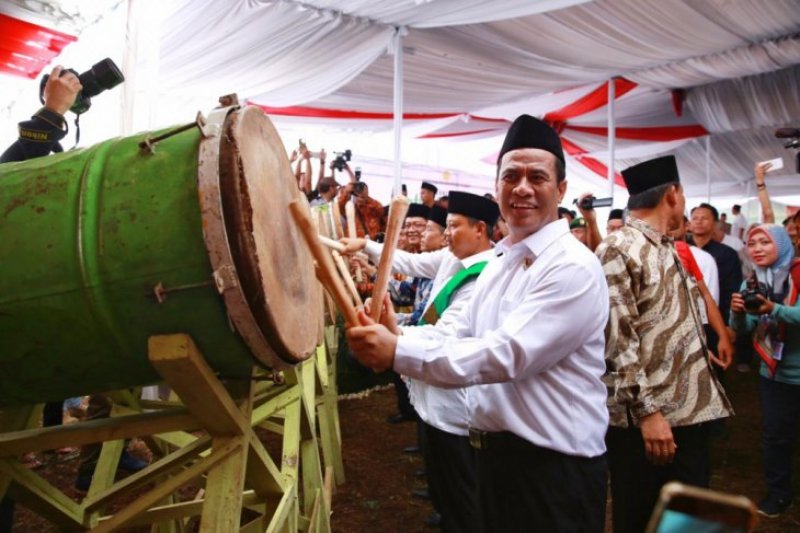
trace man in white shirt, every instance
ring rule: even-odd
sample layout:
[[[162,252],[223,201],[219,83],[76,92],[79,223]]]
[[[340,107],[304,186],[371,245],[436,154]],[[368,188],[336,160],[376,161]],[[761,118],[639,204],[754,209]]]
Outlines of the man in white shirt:
[[[732,212],[734,219],[731,228],[731,236],[737,239],[741,242],[745,241],[748,224],[747,220],[741,212],[741,205],[732,205]]]
[[[411,402],[423,422],[425,441],[423,452],[431,499],[436,509],[441,515],[441,526],[444,531],[481,532],[474,456],[468,437],[467,389],[463,388],[443,388],[430,385],[416,379],[410,379],[409,387]],[[396,251],[393,260],[393,269],[407,275],[433,278],[433,287],[418,325],[433,324],[444,326],[457,316],[469,301],[476,279],[493,255],[491,236],[500,211],[494,201],[477,195],[455,191],[449,197],[445,235],[448,250],[417,254]],[[356,251],[364,246],[371,260],[378,261],[383,245],[362,239],[351,240],[343,239],[349,251]]]
[[[552,127],[525,114],[513,122],[499,155],[496,187],[499,209],[509,228],[509,236],[496,244],[494,256],[477,280],[470,303],[448,324],[403,329],[399,337],[383,325],[373,324],[362,311],[359,316],[363,325],[347,330],[350,346],[361,362],[377,371],[393,368],[402,374],[442,387],[468,387],[470,442],[476,450],[479,494],[484,531],[604,531],[607,470],[604,438],[608,422],[607,394],[601,378],[604,372],[604,329],[609,313],[607,284],[597,258],[571,235],[566,222],[558,219],[557,208],[566,190],[564,158],[560,140]]]

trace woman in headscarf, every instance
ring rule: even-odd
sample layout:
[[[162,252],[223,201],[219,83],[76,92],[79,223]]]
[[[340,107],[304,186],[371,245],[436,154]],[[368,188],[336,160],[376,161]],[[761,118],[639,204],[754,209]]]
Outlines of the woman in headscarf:
[[[754,348],[762,360],[760,375],[760,390],[763,412],[763,430],[764,470],[768,494],[759,504],[759,514],[775,518],[789,507],[792,497],[791,476],[793,447],[800,420],[800,308],[797,304],[798,289],[791,274],[794,258],[794,246],[785,228],[776,224],[763,224],[750,229],[747,239],[747,251],[754,268],[754,274],[742,285],[742,291],[732,295],[730,324],[737,334],[751,334]]]

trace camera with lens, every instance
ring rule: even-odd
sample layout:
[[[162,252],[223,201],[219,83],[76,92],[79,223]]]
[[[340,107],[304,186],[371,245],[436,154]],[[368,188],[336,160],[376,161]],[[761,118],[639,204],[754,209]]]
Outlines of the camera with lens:
[[[784,142],[784,148],[791,149],[800,150],[800,129],[798,128],[780,128],[775,131],[775,137],[781,139],[789,139]],[[796,155],[796,172],[800,173],[800,151]]]
[[[109,57],[92,66],[89,70],[80,74],[73,69],[65,69],[61,71],[61,76],[65,75],[67,72],[71,72],[77,76],[82,86],[82,90],[78,94],[75,101],[70,110],[79,115],[88,111],[91,105],[91,98],[101,93],[118,85],[124,81],[124,77],[120,70],[117,66]],[[45,75],[42,79],[40,85],[40,101],[44,104],[44,89],[50,75]]]
[[[599,207],[610,207],[613,203],[613,198],[610,197],[606,198],[595,198],[594,196],[590,196],[585,198],[581,201],[579,206],[581,209],[588,210],[593,209]],[[578,205],[578,199],[573,199],[573,205]]]
[[[346,165],[351,159],[352,153],[350,149],[348,149],[343,152],[335,152],[336,157],[332,163],[331,167],[339,171],[343,171]]]
[[[747,287],[741,291],[741,295],[744,301],[744,307],[747,312],[752,313],[756,313],[763,304],[763,300],[759,296],[768,299],[769,295],[766,285],[753,276],[747,282]]]

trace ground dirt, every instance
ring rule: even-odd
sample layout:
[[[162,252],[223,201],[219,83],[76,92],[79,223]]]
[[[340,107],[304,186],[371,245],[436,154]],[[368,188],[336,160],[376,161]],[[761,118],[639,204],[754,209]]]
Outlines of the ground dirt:
[[[390,387],[360,398],[340,401],[340,412],[346,483],[336,488],[333,500],[332,528],[335,533],[379,532],[383,533],[432,531],[422,523],[432,510],[429,502],[411,496],[411,490],[424,487],[424,480],[417,478],[414,473],[422,467],[420,456],[403,453],[401,449],[416,442],[416,431],[413,423],[389,424],[384,419],[395,411],[394,391]],[[765,490],[761,471],[760,404],[757,392],[757,376],[754,371],[746,374],[729,371],[726,376],[729,393],[738,414],[727,423],[726,434],[713,442],[713,469],[712,488],[745,495],[757,502]],[[770,533],[800,531],[800,499],[797,504],[780,518],[761,522],[755,531]],[[51,463],[37,470],[58,487],[70,487],[74,477],[77,459]],[[40,533],[56,530],[50,523],[20,505],[16,514],[14,531]],[[147,450],[140,443],[133,452],[146,457]],[[78,501],[79,494],[68,488],[66,493]],[[795,467],[795,480],[800,474]]]

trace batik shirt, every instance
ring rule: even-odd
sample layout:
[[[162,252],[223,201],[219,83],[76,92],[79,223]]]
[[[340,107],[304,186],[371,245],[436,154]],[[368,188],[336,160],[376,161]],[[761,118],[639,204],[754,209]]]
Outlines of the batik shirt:
[[[671,238],[657,231],[641,220],[629,217],[624,228],[608,236],[597,249],[609,287],[610,313],[606,329],[606,373],[603,378],[608,388],[608,404],[611,426],[628,427],[630,418],[636,426],[641,418],[660,411],[671,426],[685,426],[729,416],[732,412],[732,407],[709,365],[700,315],[696,300],[691,297],[686,274],[678,258]]]

